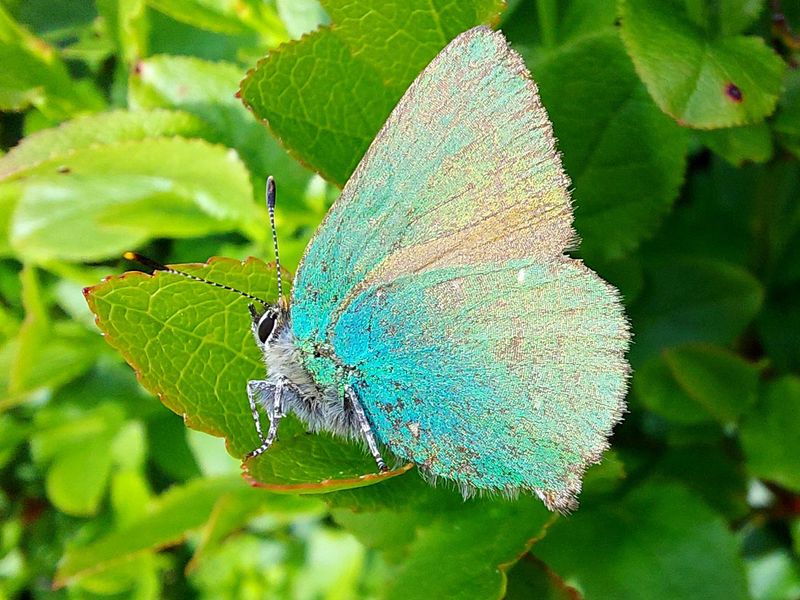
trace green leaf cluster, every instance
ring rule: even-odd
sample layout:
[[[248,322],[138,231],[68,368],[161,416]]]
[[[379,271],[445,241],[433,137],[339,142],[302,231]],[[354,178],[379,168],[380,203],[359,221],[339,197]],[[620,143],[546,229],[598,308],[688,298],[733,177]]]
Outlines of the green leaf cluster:
[[[760,0],[459,0],[0,0],[0,310],[0,597],[73,598],[729,598],[800,598],[800,143],[799,7]],[[444,482],[427,483],[410,464],[380,475],[361,445],[307,432],[301,422],[288,416],[271,451],[241,465],[239,459],[257,444],[244,382],[263,376],[264,366],[251,336],[247,298],[170,273],[143,274],[118,257],[130,249],[270,302],[278,295],[262,188],[269,173],[277,178],[282,262],[293,272],[310,237],[408,84],[451,38],[480,22],[499,26],[527,62],[552,122],[573,188],[579,257],[621,290],[634,334],[629,411],[602,463],[589,470],[576,514],[552,516],[535,497],[464,499]]]

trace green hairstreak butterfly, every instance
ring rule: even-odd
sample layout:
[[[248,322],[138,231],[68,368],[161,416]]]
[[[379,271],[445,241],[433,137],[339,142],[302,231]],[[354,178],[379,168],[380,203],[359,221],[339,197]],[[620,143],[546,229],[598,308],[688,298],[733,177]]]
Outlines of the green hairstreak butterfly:
[[[266,379],[247,382],[250,405],[261,443],[247,458],[264,453],[274,441],[281,418],[292,411],[313,428],[365,441],[379,468],[386,469],[381,444],[397,457],[416,463],[424,475],[454,481],[466,495],[478,490],[536,493],[553,511],[573,509],[585,468],[599,460],[615,423],[622,417],[629,370],[625,357],[629,341],[628,325],[617,291],[565,251],[576,243],[569,192],[550,123],[527,68],[500,33],[479,26],[456,37],[413,82],[384,125],[307,248],[295,278],[290,301],[251,304],[252,332],[268,366]],[[275,185],[270,178],[267,197],[274,236]],[[269,430],[261,431],[258,407],[269,415]]]

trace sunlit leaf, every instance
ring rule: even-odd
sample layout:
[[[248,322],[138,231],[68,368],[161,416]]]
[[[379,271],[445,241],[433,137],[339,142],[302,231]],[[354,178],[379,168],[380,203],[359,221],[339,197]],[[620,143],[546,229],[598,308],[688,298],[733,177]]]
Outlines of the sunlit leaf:
[[[87,300],[107,341],[120,351],[137,372],[143,385],[158,396],[167,407],[183,416],[188,426],[226,439],[232,456],[241,457],[259,445],[246,394],[247,380],[265,378],[265,368],[252,337],[248,303],[252,301],[233,292],[160,271],[154,276],[134,272],[110,279],[86,291]],[[402,473],[404,469],[379,475],[373,459],[358,445],[327,435],[308,435],[296,419],[289,417],[281,423],[279,439],[269,451],[244,464],[255,484],[278,491],[321,492],[373,484]],[[206,265],[180,265],[181,270],[237,289],[268,301],[275,299],[277,292],[273,267],[255,259],[242,262],[226,259],[213,259]]]
[[[294,161],[264,127],[242,105],[235,95],[242,77],[242,69],[237,65],[220,61],[208,61],[193,57],[159,55],[140,60],[130,75],[128,95],[129,104],[134,108],[165,108],[178,109],[194,114],[210,125],[215,135],[209,140],[221,142],[237,151],[261,189],[262,184],[270,174],[276,177],[281,191],[281,213],[297,205],[304,192],[311,174]],[[293,200],[286,205],[285,199]]]
[[[14,180],[17,175],[11,175],[4,185],[10,185],[19,198],[11,225],[11,244],[17,255],[30,260],[96,260],[120,255],[123,251],[156,237],[188,237],[235,229],[246,232],[254,226],[252,219],[256,209],[247,172],[235,152],[197,139],[159,138],[90,146],[44,160],[26,171],[24,179]]]
[[[65,161],[75,152],[89,149],[93,146],[140,140],[153,137],[202,137],[209,134],[209,126],[200,119],[186,112],[160,110],[131,112],[121,110],[81,117],[67,122],[55,128],[43,130],[26,137],[21,143],[0,159],[0,181],[11,178],[17,178],[46,161]]]
[[[622,37],[641,77],[657,104],[680,123],[694,128],[709,129],[757,123],[773,112],[779,96],[784,65],[779,56],[758,37],[731,34],[742,26],[730,18],[710,20],[711,12],[704,14],[704,2],[622,0],[619,5],[622,22]]]

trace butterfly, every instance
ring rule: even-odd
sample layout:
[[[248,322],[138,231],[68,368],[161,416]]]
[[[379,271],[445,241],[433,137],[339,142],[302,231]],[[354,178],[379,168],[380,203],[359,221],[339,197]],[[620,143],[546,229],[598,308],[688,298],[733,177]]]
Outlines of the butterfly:
[[[325,431],[365,442],[380,471],[388,467],[381,450],[416,464],[425,477],[453,481],[466,496],[482,490],[511,495],[523,490],[537,494],[550,510],[573,510],[586,467],[599,461],[615,423],[621,419],[627,387],[629,330],[618,292],[578,260],[564,254],[576,245],[568,180],[556,150],[552,128],[533,81],[520,56],[511,49],[502,34],[481,25],[458,36],[420,73],[392,112],[307,247],[294,281],[289,302],[282,294],[275,217],[275,182],[269,178],[267,194],[279,280],[279,302],[251,304],[252,333],[267,366],[267,378],[247,382],[247,392],[260,443],[245,459],[265,453],[275,441],[282,417],[293,412],[314,431]],[[268,431],[261,430],[259,411],[270,417]]]

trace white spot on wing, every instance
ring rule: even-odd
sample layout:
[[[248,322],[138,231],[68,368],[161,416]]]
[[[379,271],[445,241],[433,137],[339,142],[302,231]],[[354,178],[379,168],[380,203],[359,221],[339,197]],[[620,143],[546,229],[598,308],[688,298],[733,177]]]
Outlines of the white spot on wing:
[[[526,276],[526,270],[523,268],[518,271],[517,276],[517,281],[521,284],[525,282]]]

